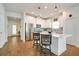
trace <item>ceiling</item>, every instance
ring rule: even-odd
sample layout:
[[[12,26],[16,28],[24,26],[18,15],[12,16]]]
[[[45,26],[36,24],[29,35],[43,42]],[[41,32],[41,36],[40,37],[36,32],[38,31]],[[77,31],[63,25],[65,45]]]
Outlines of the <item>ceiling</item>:
[[[43,17],[47,17],[55,15],[60,12],[66,11],[70,9],[71,8],[73,8],[79,5],[79,4],[75,3],[55,3],[57,4],[53,3],[3,3],[4,6],[7,11],[11,11],[23,13],[25,12],[26,13],[34,14],[35,15],[39,15]],[[57,6],[57,10],[59,11],[55,11],[55,6]],[[40,9],[37,8],[40,7]]]

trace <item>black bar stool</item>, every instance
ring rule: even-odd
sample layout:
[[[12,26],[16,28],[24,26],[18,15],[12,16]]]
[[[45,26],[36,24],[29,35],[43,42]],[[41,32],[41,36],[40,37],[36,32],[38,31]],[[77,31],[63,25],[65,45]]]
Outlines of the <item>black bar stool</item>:
[[[41,47],[41,52],[40,53],[48,54],[45,52],[48,52],[51,56],[51,34],[41,34],[41,45],[40,43]]]
[[[36,47],[40,46],[40,33],[33,33],[33,47],[36,46]]]

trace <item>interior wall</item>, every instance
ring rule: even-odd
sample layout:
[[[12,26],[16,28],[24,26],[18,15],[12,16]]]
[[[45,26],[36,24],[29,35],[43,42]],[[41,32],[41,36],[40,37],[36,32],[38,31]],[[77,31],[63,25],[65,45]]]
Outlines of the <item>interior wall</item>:
[[[9,16],[16,17],[17,18],[21,18],[22,17],[21,13],[18,12],[6,11],[6,15]]]
[[[7,19],[4,6],[1,4],[0,5],[0,48],[2,48],[7,41]]]
[[[24,23],[25,19],[25,14],[23,14],[25,13],[21,14],[21,39],[25,44],[25,21]]]
[[[72,14],[75,14],[72,16],[75,16],[74,21],[75,22],[74,25],[74,31],[75,39],[74,40],[75,46],[79,47],[79,5],[77,8],[76,6],[74,10],[76,11]]]
[[[73,45],[77,47],[79,47],[79,7],[77,6],[72,9],[69,9],[71,10],[67,12],[72,14],[72,17],[71,18],[67,18],[65,22],[65,29],[64,33],[71,34],[73,35],[69,38],[67,38],[67,44],[69,44]]]

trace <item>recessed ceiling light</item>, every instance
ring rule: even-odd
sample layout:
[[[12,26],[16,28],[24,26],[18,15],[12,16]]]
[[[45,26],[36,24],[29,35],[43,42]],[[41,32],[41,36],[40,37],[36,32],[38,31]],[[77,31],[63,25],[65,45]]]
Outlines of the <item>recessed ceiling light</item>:
[[[40,9],[40,7],[37,8]]]
[[[67,14],[64,10],[63,15],[64,16],[68,15]]]
[[[46,9],[47,9],[47,6],[43,7]]]
[[[54,7],[55,9],[58,8],[56,4]]]
[[[69,14],[69,17],[72,17],[72,14]]]
[[[34,12],[31,13],[34,14]]]

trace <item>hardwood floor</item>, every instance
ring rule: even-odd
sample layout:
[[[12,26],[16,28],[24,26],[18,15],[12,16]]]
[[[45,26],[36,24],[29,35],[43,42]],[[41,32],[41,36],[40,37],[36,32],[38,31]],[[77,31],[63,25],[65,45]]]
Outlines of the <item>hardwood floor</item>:
[[[48,53],[46,54],[45,54],[40,51],[40,48],[33,48],[33,41],[27,41],[24,43],[21,41],[19,37],[11,37],[7,40],[9,40],[8,43],[7,42],[3,48],[0,48],[0,55],[3,56],[49,56],[50,55],[49,52],[45,51]],[[76,46],[67,45],[67,51],[66,51],[60,56],[79,56],[79,48],[75,47]],[[52,53],[52,56],[56,56],[56,55]],[[39,53],[41,52],[42,54]]]
[[[62,54],[60,55],[63,56],[79,56],[79,48],[76,47],[71,45],[67,45],[67,50]]]

